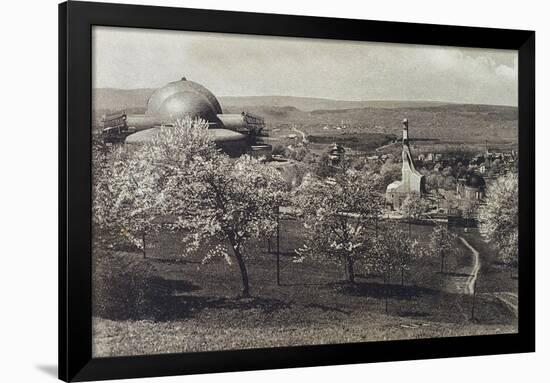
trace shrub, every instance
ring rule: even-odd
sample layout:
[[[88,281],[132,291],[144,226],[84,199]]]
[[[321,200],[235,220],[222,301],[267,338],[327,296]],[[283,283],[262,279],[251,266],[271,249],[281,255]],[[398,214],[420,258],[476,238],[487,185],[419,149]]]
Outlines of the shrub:
[[[284,155],[285,151],[285,147],[283,145],[277,144],[278,145],[274,145],[272,149],[272,154],[275,155]]]
[[[154,275],[154,268],[149,262],[133,255],[116,254],[118,255],[105,255],[95,261],[93,275],[93,295],[92,299],[93,315],[115,320],[136,319],[155,319],[164,312],[163,306],[167,301],[171,291],[168,281]]]

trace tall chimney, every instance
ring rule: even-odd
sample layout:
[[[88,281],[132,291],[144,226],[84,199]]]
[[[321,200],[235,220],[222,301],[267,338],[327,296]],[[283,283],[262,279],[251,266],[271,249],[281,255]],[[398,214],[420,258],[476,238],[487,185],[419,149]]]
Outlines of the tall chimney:
[[[408,119],[404,118],[402,122],[403,128],[403,144],[408,144]]]

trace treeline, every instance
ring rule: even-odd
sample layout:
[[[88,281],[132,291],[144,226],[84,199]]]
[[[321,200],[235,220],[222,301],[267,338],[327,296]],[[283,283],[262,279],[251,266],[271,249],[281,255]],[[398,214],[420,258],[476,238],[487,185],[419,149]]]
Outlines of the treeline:
[[[382,275],[387,282],[393,273],[400,273],[403,284],[406,271],[412,268],[418,257],[427,255],[441,257],[443,270],[445,257],[454,251],[454,236],[445,227],[437,224],[426,245],[421,246],[407,233],[392,225],[379,225],[384,206],[383,195],[377,189],[381,176],[348,168],[323,179],[305,174],[299,186],[287,182],[280,171],[259,159],[248,156],[232,159],[217,150],[207,133],[208,126],[204,121],[187,119],[177,122],[174,127],[161,128],[153,143],[138,146],[126,145],[109,148],[97,147],[93,149],[93,219],[98,228],[129,241],[142,250],[145,258],[147,236],[159,230],[174,230],[183,242],[184,255],[206,248],[203,263],[214,257],[224,258],[229,264],[237,263],[242,283],[242,297],[251,296],[247,263],[250,258],[258,255],[246,250],[252,242],[265,241],[275,234],[281,207],[290,208],[303,224],[303,244],[296,252],[296,260],[313,259],[326,264],[340,267],[349,283],[355,283],[356,268],[360,266],[365,273]],[[411,201],[408,216],[416,218],[415,202]],[[215,244],[205,248],[204,243]]]

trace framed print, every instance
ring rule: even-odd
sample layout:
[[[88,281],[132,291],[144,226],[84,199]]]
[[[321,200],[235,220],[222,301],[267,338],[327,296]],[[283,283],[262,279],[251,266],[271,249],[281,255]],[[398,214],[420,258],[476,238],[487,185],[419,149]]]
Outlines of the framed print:
[[[71,1],[59,5],[59,203],[59,378],[75,381],[527,352],[534,350],[534,32],[527,31],[112,4]]]

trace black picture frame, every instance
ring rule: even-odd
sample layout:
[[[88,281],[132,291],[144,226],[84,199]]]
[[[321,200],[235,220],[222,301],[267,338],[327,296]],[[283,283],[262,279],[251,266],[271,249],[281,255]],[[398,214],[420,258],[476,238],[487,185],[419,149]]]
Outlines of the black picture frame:
[[[535,163],[535,31],[530,31],[373,21],[222,11],[70,1],[59,5],[59,378],[66,381],[79,381],[282,368],[467,356],[531,352],[535,351],[535,237],[534,223]],[[519,149],[521,156],[519,163],[519,253],[519,317],[517,334],[492,335],[278,348],[104,358],[92,358],[91,248],[91,34],[93,25],[267,35],[484,48],[514,49],[519,52]]]

